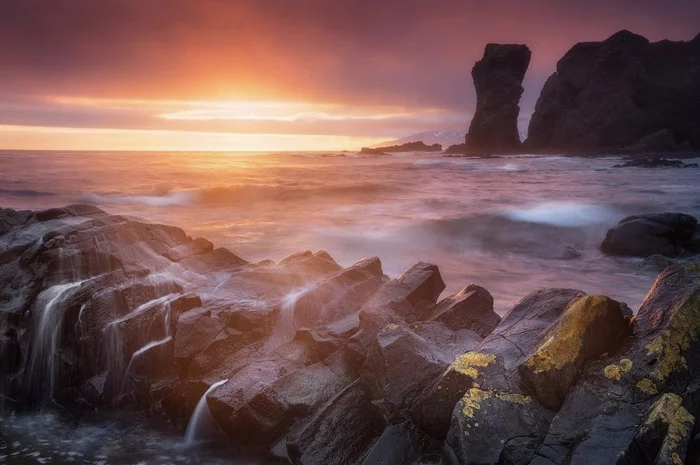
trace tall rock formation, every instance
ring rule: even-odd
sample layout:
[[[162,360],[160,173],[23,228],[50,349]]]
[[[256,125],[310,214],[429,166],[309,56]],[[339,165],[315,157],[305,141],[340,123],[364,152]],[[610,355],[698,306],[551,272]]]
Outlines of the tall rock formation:
[[[470,153],[487,154],[517,152],[521,146],[517,124],[519,112],[519,102],[523,91],[522,82],[530,62],[531,52],[527,46],[507,44],[487,44],[483,58],[475,64],[472,73],[477,95],[477,108],[471,123],[466,140],[466,151]]]
[[[625,149],[636,152],[652,151],[670,151],[686,147],[700,150],[700,35],[688,42],[663,41],[651,44],[646,38],[627,31],[620,31],[604,41],[577,44],[558,62],[556,71],[547,81],[539,98],[529,128],[529,137],[525,145],[528,150],[576,152],[618,150]],[[673,136],[661,148],[657,142],[670,132]]]

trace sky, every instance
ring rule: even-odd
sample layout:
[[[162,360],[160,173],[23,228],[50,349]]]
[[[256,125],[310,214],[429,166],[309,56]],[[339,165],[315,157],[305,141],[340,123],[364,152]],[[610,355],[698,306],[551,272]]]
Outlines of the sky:
[[[0,149],[79,150],[325,150],[355,149],[419,132],[439,130],[466,132],[476,103],[470,72],[488,42],[528,44],[533,53],[521,107],[521,126],[525,127],[544,81],[555,69],[557,60],[576,42],[602,40],[624,28],[653,39],[690,40],[700,32],[700,0],[335,0],[0,0]]]

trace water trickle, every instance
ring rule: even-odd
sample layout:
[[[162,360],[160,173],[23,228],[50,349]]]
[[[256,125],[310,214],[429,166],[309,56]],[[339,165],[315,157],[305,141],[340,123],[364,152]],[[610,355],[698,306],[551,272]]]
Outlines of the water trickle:
[[[197,405],[188,424],[185,434],[185,443],[188,445],[193,445],[199,442],[206,432],[211,430],[215,427],[215,423],[213,419],[207,403],[207,396],[216,388],[228,382],[228,378],[212,384],[202,396]]]
[[[172,339],[170,322],[171,314],[170,304],[181,295],[174,293],[153,299],[137,307],[132,311],[108,323],[103,331],[104,348],[106,356],[106,367],[110,375],[111,383],[116,389],[114,399],[123,393],[132,364],[137,358],[149,350],[166,343]],[[123,336],[120,331],[120,323],[138,315],[157,305],[165,304],[163,329],[165,338],[149,342],[131,355],[129,363],[125,366],[125,357]]]
[[[32,392],[44,403],[48,401],[54,393],[57,375],[56,366],[56,359],[59,341],[61,335],[64,309],[62,305],[68,292],[79,285],[84,281],[55,285],[41,292],[37,298],[37,305],[40,309],[29,357],[24,369],[25,385]]]

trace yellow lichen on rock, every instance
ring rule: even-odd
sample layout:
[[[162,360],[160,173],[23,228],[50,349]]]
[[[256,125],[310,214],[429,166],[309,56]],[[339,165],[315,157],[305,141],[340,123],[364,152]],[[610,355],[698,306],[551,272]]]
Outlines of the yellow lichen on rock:
[[[687,442],[689,438],[689,435],[693,428],[696,419],[681,405],[677,410],[670,423],[667,435],[662,446],[662,452],[667,451],[668,453],[672,453],[683,443]]]
[[[700,289],[697,289],[685,302],[672,317],[667,326],[658,336],[647,345],[647,355],[656,355],[658,359],[653,375],[659,382],[665,382],[671,373],[681,368],[687,368],[687,363],[684,356],[692,342],[696,342],[700,333]]]
[[[657,387],[652,381],[645,377],[636,383],[636,388],[647,394],[654,395],[660,393]]]
[[[469,418],[473,418],[476,411],[481,409],[482,402],[490,398],[495,398],[507,402],[520,404],[522,405],[530,403],[532,400],[530,396],[524,396],[519,394],[509,393],[487,390],[483,390],[476,388],[470,388],[465,394],[462,399],[462,413]],[[474,426],[478,426],[477,422]]]
[[[611,364],[606,366],[603,370],[605,376],[610,379],[616,381],[620,381],[622,375],[630,371],[632,367],[632,360],[624,358],[620,360],[619,364]]]
[[[478,372],[477,368],[483,368],[495,363],[496,361],[496,356],[492,354],[487,354],[476,352],[467,352],[467,353],[457,356],[455,360],[450,367],[450,369],[471,377],[472,379],[476,379],[478,376]]]
[[[555,369],[560,369],[569,363],[573,363],[579,356],[583,343],[582,339],[588,326],[605,311],[609,299],[604,296],[584,296],[572,303],[560,318],[559,322],[552,331],[547,339],[524,364],[534,373],[539,373]]]
[[[473,418],[475,411],[481,409],[481,402],[482,402],[490,397],[490,392],[482,390],[475,388],[470,388],[465,394],[462,399],[463,407],[462,412],[466,417]]]

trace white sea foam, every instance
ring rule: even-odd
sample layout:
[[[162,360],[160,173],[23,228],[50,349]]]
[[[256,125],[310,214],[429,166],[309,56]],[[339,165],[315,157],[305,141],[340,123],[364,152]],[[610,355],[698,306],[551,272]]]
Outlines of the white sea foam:
[[[513,208],[504,210],[503,215],[507,218],[517,221],[545,224],[562,227],[579,227],[594,224],[599,224],[613,221],[620,218],[620,213],[614,209],[604,205],[587,204],[571,202],[561,202],[553,201],[522,208]]]

